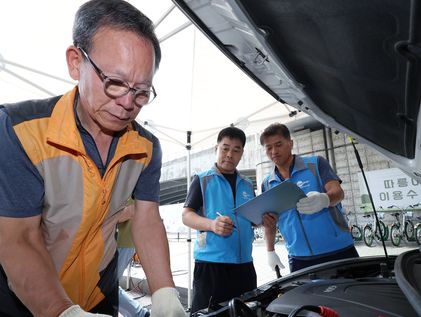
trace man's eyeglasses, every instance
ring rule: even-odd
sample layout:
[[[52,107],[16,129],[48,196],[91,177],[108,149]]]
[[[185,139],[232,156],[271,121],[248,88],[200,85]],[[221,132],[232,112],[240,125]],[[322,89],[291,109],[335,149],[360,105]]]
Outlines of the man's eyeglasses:
[[[92,60],[89,56],[82,48],[78,47],[85,57],[89,62],[103,83],[104,90],[105,94],[112,98],[116,98],[121,97],[132,91],[133,99],[135,104],[140,107],[148,104],[152,102],[155,98],[157,94],[153,86],[146,88],[136,88],[132,87],[126,82],[118,78],[107,76],[102,71]]]

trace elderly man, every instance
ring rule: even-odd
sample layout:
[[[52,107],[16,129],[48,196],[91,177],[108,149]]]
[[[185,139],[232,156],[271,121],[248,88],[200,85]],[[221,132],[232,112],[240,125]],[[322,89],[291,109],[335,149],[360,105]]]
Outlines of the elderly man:
[[[1,129],[0,134],[0,238],[0,316],[17,316],[92,316],[90,312],[118,316],[118,282],[116,272],[117,259],[115,233],[120,211],[131,196],[135,201],[132,234],[152,291],[152,316],[185,316],[170,272],[168,243],[158,208],[161,151],[158,139],[140,126],[134,120],[143,106],[151,102],[156,95],[152,82],[160,61],[161,53],[152,22],[138,10],[127,2],[119,0],[93,0],[82,5],[76,14],[73,31],[73,44],[65,51],[69,74],[78,84],[71,92],[45,100],[29,101],[1,106],[0,112]]]

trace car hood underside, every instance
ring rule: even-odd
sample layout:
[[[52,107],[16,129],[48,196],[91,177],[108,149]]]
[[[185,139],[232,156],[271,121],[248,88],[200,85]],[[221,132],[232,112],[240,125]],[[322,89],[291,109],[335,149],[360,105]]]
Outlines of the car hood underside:
[[[250,0],[233,1],[174,0],[183,12],[236,64],[277,100],[284,102],[312,116],[324,124],[345,133],[372,146],[413,176],[421,176],[421,159],[418,159],[420,139],[418,127],[421,92],[421,1],[372,0],[368,1],[328,0],[311,1],[305,0],[260,1]]]

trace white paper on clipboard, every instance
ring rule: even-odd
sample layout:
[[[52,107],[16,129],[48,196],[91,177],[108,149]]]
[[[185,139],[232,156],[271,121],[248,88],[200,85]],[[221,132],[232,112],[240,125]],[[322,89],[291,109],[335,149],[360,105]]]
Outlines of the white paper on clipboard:
[[[266,191],[260,195],[250,200],[234,209],[234,212],[246,218],[254,224],[259,225],[262,223],[262,215],[267,212],[279,213],[295,207],[298,200],[307,196],[295,183],[289,182],[284,182]]]

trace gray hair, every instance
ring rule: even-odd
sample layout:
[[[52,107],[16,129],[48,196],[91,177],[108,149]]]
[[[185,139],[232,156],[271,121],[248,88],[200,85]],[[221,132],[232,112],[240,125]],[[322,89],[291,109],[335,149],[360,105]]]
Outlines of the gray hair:
[[[161,51],[159,43],[154,30],[153,22],[144,14],[132,5],[125,1],[121,0],[92,0],[82,4],[76,13],[73,28],[73,44],[89,53],[92,45],[93,38],[100,28],[105,27],[109,27],[117,29],[131,31],[148,40],[152,43],[155,54],[155,69],[158,69],[161,58]]]

